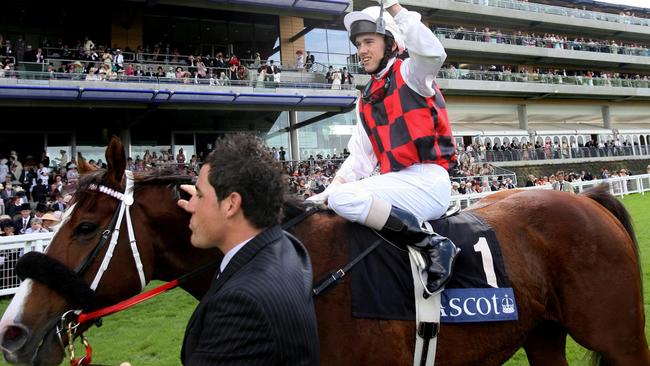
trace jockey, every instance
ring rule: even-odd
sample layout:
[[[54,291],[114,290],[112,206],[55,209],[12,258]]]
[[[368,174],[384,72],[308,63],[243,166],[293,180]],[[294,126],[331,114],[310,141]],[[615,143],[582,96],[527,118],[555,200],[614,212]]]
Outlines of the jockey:
[[[363,224],[378,231],[380,235],[396,244],[413,246],[419,249],[427,261],[428,282],[426,291],[433,293],[445,285],[449,278],[454,260],[459,250],[449,239],[434,233],[425,221],[437,218],[445,213],[449,205],[451,186],[448,171],[456,165],[455,145],[442,94],[433,81],[446,56],[443,46],[430,30],[422,23],[420,14],[401,7],[397,0],[383,0],[385,11],[376,6],[347,14],[343,21],[365,70],[371,77],[358,104],[359,122],[348,144],[349,154],[327,190],[309,199],[316,202],[326,202],[331,209],[346,219]],[[411,57],[404,60],[396,58],[407,48]],[[381,175],[370,176],[378,162],[380,167]],[[381,13],[384,24],[377,25]]]

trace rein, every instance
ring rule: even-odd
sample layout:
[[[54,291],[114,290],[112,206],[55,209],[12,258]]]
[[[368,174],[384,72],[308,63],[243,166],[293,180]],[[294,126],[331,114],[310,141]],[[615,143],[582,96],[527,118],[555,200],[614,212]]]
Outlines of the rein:
[[[176,279],[113,305],[86,313],[79,310],[71,310],[63,314],[60,321],[56,326],[56,331],[62,347],[70,353],[70,366],[88,366],[92,360],[92,349],[87,339],[82,332],[77,332],[80,326],[93,321],[100,325],[101,318],[127,309],[179,286],[185,283],[192,278],[205,272],[217,266],[220,262],[216,261],[188,273]],[[111,238],[109,248],[90,288],[94,291],[109,263],[120,233],[120,227],[125,211],[127,219],[127,225],[131,245],[141,281],[142,289],[145,285],[143,269],[133,232],[129,209],[133,202],[133,174],[129,171],[125,171],[127,182],[124,195],[104,186],[91,185],[89,189],[101,192],[122,201],[112,218],[108,228],[102,234],[97,244],[80,265],[75,269],[74,274],[80,278],[87,270],[97,257],[109,238]],[[328,276],[318,281],[312,291],[314,297],[318,297],[327,289],[342,279],[351,269],[379,246],[384,241],[380,238],[374,242],[365,250],[342,268],[331,272]],[[299,215],[289,220],[282,225],[282,230],[289,230],[309,217],[325,209],[318,206],[311,206]],[[80,337],[85,349],[85,355],[79,359],[75,358],[75,348],[72,341],[76,337]],[[61,337],[62,332],[68,335],[68,345],[66,348]],[[111,233],[110,227],[114,228]]]
[[[313,297],[318,297],[333,285],[337,284],[352,268],[377,248],[384,240],[374,229],[373,232],[380,237],[365,250],[343,267],[331,272],[326,276],[317,281],[312,290]],[[321,211],[326,211],[327,209],[322,207],[319,205],[315,205],[307,208],[304,212],[288,221],[281,226],[285,230],[289,230],[312,215]]]

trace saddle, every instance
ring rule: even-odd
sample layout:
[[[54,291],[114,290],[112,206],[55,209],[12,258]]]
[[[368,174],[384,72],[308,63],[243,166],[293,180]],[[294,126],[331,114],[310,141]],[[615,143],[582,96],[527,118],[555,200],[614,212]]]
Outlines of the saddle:
[[[457,209],[448,213],[442,218],[429,222],[435,232],[452,240],[461,250],[456,260],[452,276],[442,295],[441,322],[470,322],[516,320],[517,316],[514,295],[510,286],[500,247],[493,230],[485,221],[470,211],[459,213]],[[413,280],[411,274],[408,252],[385,241],[368,256],[358,263],[350,273],[352,280],[352,311],[354,317],[393,320],[415,320],[415,305],[413,297]],[[369,245],[377,240],[376,234],[370,229],[358,224],[348,223],[347,227],[349,240],[348,246],[350,261],[360,255]]]

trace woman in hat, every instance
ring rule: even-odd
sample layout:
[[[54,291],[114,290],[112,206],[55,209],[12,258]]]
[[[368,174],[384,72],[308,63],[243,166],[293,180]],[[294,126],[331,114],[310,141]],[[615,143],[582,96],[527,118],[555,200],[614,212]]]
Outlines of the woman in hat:
[[[42,228],[50,232],[54,231],[53,230],[53,227],[59,223],[60,221],[54,214],[47,212],[49,213],[47,213],[41,217],[42,223]]]
[[[297,70],[301,70],[304,69],[304,58],[303,51],[299,49],[299,50],[296,51],[296,58],[295,67]]]

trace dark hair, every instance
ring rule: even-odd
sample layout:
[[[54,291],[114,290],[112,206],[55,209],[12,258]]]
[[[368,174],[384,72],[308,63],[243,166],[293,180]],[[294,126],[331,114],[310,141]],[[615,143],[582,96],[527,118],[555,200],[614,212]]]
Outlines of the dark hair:
[[[208,156],[204,162],[209,166],[208,180],[215,190],[218,199],[221,200],[233,192],[239,193],[242,198],[242,207],[245,218],[256,228],[266,228],[280,223],[286,186],[286,179],[283,175],[281,164],[275,159],[260,139],[251,134],[239,133],[224,136],[215,142],[215,148]]]

